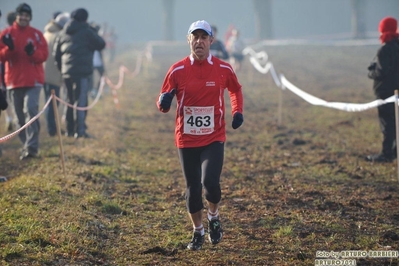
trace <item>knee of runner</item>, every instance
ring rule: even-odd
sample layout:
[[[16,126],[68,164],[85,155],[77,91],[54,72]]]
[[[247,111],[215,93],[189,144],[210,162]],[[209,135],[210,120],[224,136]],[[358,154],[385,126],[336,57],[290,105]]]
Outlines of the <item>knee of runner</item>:
[[[205,186],[205,196],[206,200],[210,202],[215,204],[219,203],[219,202],[221,198],[221,190],[220,185],[213,185],[211,186]]]

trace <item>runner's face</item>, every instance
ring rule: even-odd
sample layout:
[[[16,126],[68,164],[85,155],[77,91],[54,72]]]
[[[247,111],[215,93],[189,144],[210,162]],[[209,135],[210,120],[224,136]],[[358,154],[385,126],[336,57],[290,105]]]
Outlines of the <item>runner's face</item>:
[[[22,13],[17,13],[16,17],[16,21],[19,26],[24,27],[28,26],[31,19],[31,17],[28,13],[24,12],[20,12]]]
[[[202,30],[196,30],[189,35],[188,36],[188,42],[190,46],[191,52],[194,58],[199,59],[197,60],[202,60],[207,58],[209,54],[210,46],[213,40],[213,38],[204,31]]]

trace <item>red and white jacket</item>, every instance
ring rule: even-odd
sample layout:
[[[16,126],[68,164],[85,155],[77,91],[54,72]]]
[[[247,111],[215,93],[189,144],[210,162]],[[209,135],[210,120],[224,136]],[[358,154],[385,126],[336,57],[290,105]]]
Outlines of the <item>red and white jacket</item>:
[[[30,26],[22,27],[15,22],[14,21],[13,25],[3,30],[0,35],[0,60],[5,66],[5,82],[7,86],[7,89],[12,89],[24,87],[29,87],[42,86],[44,82],[44,75],[43,62],[45,62],[48,56],[48,48],[47,43],[41,31],[38,30]],[[13,39],[14,47],[12,51],[1,41],[3,36],[9,33]],[[32,56],[28,56],[24,49],[29,42],[32,42],[35,50]]]
[[[172,65],[166,75],[160,94],[176,89],[177,105],[176,114],[175,143],[178,148],[185,148],[205,146],[216,141],[225,142],[226,138],[225,121],[225,111],[224,92],[227,88],[230,98],[232,111],[232,115],[236,112],[243,113],[243,98],[242,89],[232,68],[231,65],[211,55],[205,60],[200,61],[195,59],[191,55]],[[159,105],[159,99],[157,102],[158,109],[163,112],[167,112],[170,110],[162,110]]]

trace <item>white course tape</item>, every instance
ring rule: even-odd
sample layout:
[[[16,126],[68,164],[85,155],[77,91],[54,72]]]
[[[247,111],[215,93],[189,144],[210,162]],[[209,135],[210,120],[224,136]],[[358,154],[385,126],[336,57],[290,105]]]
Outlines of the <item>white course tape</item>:
[[[368,103],[363,103],[359,104],[355,103],[335,102],[328,102],[312,95],[300,89],[287,80],[282,74],[278,77],[273,65],[271,62],[268,62],[268,54],[264,51],[256,52],[250,47],[246,47],[243,51],[244,56],[248,53],[250,62],[256,70],[263,74],[266,74],[270,71],[274,81],[277,86],[282,89],[287,89],[294,93],[309,103],[313,105],[322,106],[336,109],[349,112],[358,112],[367,110],[373,108],[377,107],[384,104],[394,102],[395,100],[395,95],[392,96],[384,100],[379,99]]]
[[[377,106],[396,101],[395,100],[395,95],[392,96],[384,100],[376,100],[368,103],[358,104],[354,103],[334,102],[328,102],[311,95],[301,90],[288,81],[283,75],[280,75],[281,81],[283,86],[287,89],[294,93],[309,103],[315,105],[327,107],[336,109],[349,112],[358,112],[377,107]]]
[[[257,53],[250,47],[248,47],[243,50],[243,55],[249,54],[250,58],[249,59],[251,63],[255,68],[257,70],[261,73],[264,74],[268,73],[270,69],[274,81],[277,86],[281,88],[281,83],[276,72],[272,63],[268,61],[268,57],[267,52],[263,51]],[[264,68],[261,64],[265,64]]]

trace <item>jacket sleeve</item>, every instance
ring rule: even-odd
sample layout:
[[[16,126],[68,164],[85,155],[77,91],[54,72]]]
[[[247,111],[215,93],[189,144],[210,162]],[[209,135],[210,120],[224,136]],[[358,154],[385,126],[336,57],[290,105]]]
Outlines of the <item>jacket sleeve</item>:
[[[90,34],[89,35],[90,45],[91,50],[95,51],[96,50],[100,51],[104,49],[106,44],[103,38],[97,34],[94,30],[90,29],[89,30]]]
[[[175,73],[173,71],[173,67],[171,67],[165,77],[164,80],[161,90],[158,96],[156,104],[159,111],[166,113],[170,110],[169,109],[165,110],[160,107],[160,98],[162,94],[166,92],[170,92],[175,88],[177,93],[177,87],[178,89],[177,83],[175,79],[176,77],[171,73]]]
[[[384,45],[378,50],[375,63],[376,63],[375,67],[369,71],[368,77],[374,80],[383,80],[384,78],[385,77],[391,73],[394,67],[394,63],[393,65],[394,60],[397,60],[397,56],[394,53],[393,49],[388,49],[391,48],[386,45]]]
[[[61,55],[62,57],[61,50],[60,39],[60,35],[58,35],[55,40],[54,43],[53,52],[52,56],[54,57],[55,63],[59,71],[60,70],[61,72]]]
[[[3,43],[2,39],[4,35],[8,32],[7,30],[3,30],[0,34],[0,61],[4,62],[8,60],[9,59],[11,54],[14,51],[10,51],[8,47]]]
[[[225,60],[229,58],[229,55],[224,45],[221,41],[219,41],[220,43],[220,47],[222,54],[221,59]]]
[[[10,52],[8,48],[9,47],[4,47],[0,48],[0,61],[4,62],[8,60]]]
[[[38,64],[42,63],[46,61],[48,56],[48,45],[43,35],[40,31],[35,31],[36,39],[34,43],[35,49],[35,51],[31,57],[31,58],[33,62]]]
[[[233,114],[237,112],[243,114],[243,98],[242,87],[239,83],[235,73],[232,73],[228,82],[228,89],[231,105],[232,116]]]

